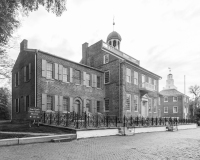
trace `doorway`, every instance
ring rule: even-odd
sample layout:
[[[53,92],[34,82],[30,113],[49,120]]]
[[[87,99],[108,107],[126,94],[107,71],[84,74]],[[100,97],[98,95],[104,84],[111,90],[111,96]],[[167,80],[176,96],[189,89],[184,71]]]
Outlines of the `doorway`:
[[[141,109],[141,116],[145,118],[148,116],[148,101],[142,100]]]
[[[79,116],[81,112],[81,106],[80,99],[79,101],[78,99],[74,101],[74,106],[73,104],[74,108],[74,112],[78,114]]]

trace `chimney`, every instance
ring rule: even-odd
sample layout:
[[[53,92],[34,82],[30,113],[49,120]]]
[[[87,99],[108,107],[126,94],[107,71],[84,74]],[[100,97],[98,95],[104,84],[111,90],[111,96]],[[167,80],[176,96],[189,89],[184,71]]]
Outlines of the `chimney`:
[[[88,44],[86,41],[83,45],[82,43],[82,64],[85,64],[86,66],[87,62],[87,52]]]
[[[28,42],[25,38],[20,44],[20,52],[26,49],[27,49],[28,45]]]

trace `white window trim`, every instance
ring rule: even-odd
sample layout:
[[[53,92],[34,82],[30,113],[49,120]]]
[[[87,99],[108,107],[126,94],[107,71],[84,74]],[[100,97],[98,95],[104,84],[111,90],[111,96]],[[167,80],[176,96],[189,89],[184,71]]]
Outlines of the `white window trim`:
[[[134,83],[136,85],[138,85],[138,76],[138,72],[134,71]],[[136,73],[137,75],[137,77],[135,77]],[[135,83],[135,79],[136,81],[137,83]]]
[[[176,96],[177,100],[174,99],[175,97],[173,97],[173,103],[174,102],[178,102],[178,96],[177,98]]]
[[[168,113],[168,107],[164,107],[164,113]],[[165,112],[165,108],[167,108],[167,112]]]
[[[104,72],[104,84],[109,84],[110,82],[110,70],[108,70]],[[105,73],[108,72],[109,74],[109,82],[105,83]]]
[[[168,102],[168,97],[164,97],[164,102]],[[165,101],[165,98],[167,98],[167,101]]]
[[[173,113],[178,113],[178,106],[173,106]],[[174,108],[177,107],[177,112],[174,112]]]
[[[104,64],[110,63],[109,62],[109,54],[105,54],[107,55],[104,55]],[[106,63],[106,56],[108,56],[108,61]]]
[[[128,95],[129,97],[130,95],[130,109],[125,111],[131,111],[132,106],[131,105],[131,94],[126,94],[126,99]]]

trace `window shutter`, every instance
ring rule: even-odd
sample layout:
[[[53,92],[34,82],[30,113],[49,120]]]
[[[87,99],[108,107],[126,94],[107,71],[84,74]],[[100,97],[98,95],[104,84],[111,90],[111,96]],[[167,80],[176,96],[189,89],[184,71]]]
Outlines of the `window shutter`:
[[[73,112],[73,97],[71,97],[69,98],[70,102],[69,104],[70,106],[70,112]]]
[[[16,72],[15,74],[15,83],[14,81],[15,87],[17,86],[16,81]]]
[[[18,98],[18,112],[20,112],[20,98]]]
[[[70,68],[70,82],[73,82],[73,68]]]
[[[27,107],[31,107],[31,95],[29,95],[29,106]]]
[[[86,85],[86,72],[83,72],[83,85]]]
[[[54,111],[58,111],[58,95],[55,95],[54,98]]]
[[[20,74],[19,73],[21,72],[18,72],[18,85],[20,85]]]
[[[47,63],[46,65],[46,60],[43,60],[42,58],[42,77],[46,77],[46,67]]]
[[[94,87],[95,80],[94,79],[94,74],[91,74],[91,86]]]
[[[58,64],[56,63],[54,63],[54,78],[58,80]]]
[[[59,64],[59,80],[61,80],[62,82],[63,76],[63,66]]]
[[[47,95],[46,94],[42,94],[42,111],[46,111],[47,107]]]
[[[97,87],[97,75],[94,75],[94,87]]]
[[[63,96],[59,96],[59,111],[63,111]]]
[[[26,82],[26,65],[24,68],[24,82]]]
[[[29,63],[29,81],[31,78],[31,63]]]
[[[26,102],[26,96],[24,96],[24,111],[27,111]]]

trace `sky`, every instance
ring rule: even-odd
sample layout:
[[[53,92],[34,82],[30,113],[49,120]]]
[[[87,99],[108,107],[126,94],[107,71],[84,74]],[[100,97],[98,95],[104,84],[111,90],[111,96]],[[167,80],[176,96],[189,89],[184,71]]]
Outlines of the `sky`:
[[[115,0],[67,0],[67,11],[62,14],[62,16],[58,17],[51,13],[49,13],[41,6],[38,11],[30,13],[28,17],[21,17],[21,26],[14,34],[18,36],[18,46],[9,50],[9,54],[15,61],[19,53],[19,43],[24,39],[28,39],[28,48],[39,49],[65,58],[77,62],[81,61],[82,53],[82,44],[88,42],[90,46],[100,40],[106,41],[108,34],[113,31],[113,17],[115,17],[115,26],[114,30],[118,32],[122,38],[120,50],[136,59],[140,60],[140,65],[150,71],[162,77],[159,83],[160,91],[165,87],[167,76],[170,67],[174,77],[175,85],[180,92],[184,93],[184,74],[186,77],[186,94],[189,95],[188,91],[189,86],[196,85],[200,85],[200,69],[199,65],[200,55],[200,0]]]

